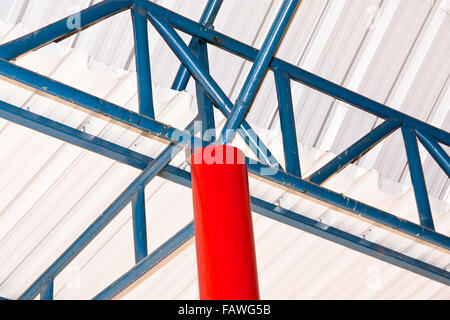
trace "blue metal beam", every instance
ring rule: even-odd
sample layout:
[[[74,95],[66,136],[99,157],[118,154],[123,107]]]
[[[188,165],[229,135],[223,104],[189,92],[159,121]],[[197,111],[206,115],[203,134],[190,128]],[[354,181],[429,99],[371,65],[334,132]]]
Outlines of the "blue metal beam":
[[[299,3],[299,0],[284,0],[281,7],[255,60],[231,112],[227,119],[221,134],[224,139],[225,143],[229,143],[233,140],[237,128],[239,128],[252,103],[269,65],[273,57],[285,31]]]
[[[154,119],[155,117],[153,103],[152,86],[150,66],[147,21],[145,11],[134,5],[131,9],[135,49],[135,54],[137,78],[139,103],[139,113]]]
[[[4,44],[0,45],[0,58],[7,60],[12,60],[23,54],[41,47],[60,38],[69,36],[98,22],[108,17],[127,9],[131,6],[131,0],[107,0],[99,3],[70,16],[60,20],[40,29]],[[80,25],[74,28],[72,21],[76,15],[79,17]]]
[[[213,29],[213,24],[223,2],[223,0],[209,0],[204,10],[199,22],[207,28]],[[182,64],[179,68],[171,88],[178,91],[182,91],[186,89],[188,82],[190,78],[190,74],[186,67]],[[191,41],[189,45],[191,49],[198,40],[194,37]]]
[[[51,279],[48,279],[46,283],[44,283],[40,289],[40,300],[53,300],[54,281],[52,277]]]
[[[290,81],[289,75],[279,70],[275,70],[274,74],[277,93],[278,105],[281,129],[285,162],[285,171],[290,174],[301,178],[301,171],[299,159],[298,144],[296,131],[295,120],[293,109]]]
[[[202,86],[196,81],[195,85],[196,87],[196,95],[198,108],[198,112],[199,118],[201,122],[202,128],[202,135],[201,133],[202,140],[206,141],[206,143],[215,141],[215,133],[212,135],[215,124],[213,105],[211,101],[207,96]],[[193,39],[192,52],[195,57],[196,57],[201,64],[204,69],[209,73],[209,65],[207,47],[206,43],[198,39]]]
[[[450,158],[444,149],[433,139],[428,138],[425,134],[422,134],[420,130],[416,130],[417,137],[418,137],[421,142],[436,161],[439,165],[450,178]]]
[[[434,226],[425,180],[421,163],[420,155],[414,129],[406,127],[405,123],[402,127],[402,132],[405,145],[411,177],[412,182],[421,225],[430,229],[435,230]]]
[[[21,109],[0,101],[0,117],[64,141],[97,153],[128,165],[141,169],[145,168],[153,159],[78,130],[74,129],[41,116],[36,115],[29,111]],[[252,209],[257,212],[282,223],[287,223],[292,226],[298,228],[303,225],[301,229],[314,234],[318,233],[326,235],[331,229],[324,224],[304,217],[300,215],[270,204],[263,205],[258,199],[252,197]],[[428,269],[434,270],[432,266],[399,254],[397,259],[385,256],[385,252],[391,252],[375,245],[374,250],[369,250],[368,252],[372,251],[374,257],[412,271],[422,275],[439,281]],[[157,175],[184,186],[190,187],[190,173],[184,170],[168,165]],[[345,232],[337,230],[336,235],[329,235],[330,240],[348,247],[360,251],[364,247],[357,245],[361,243],[369,243],[362,239],[356,241],[352,244],[353,236]],[[306,227],[309,224],[317,226],[311,230]],[[442,274],[448,279],[450,274],[447,272]],[[299,219],[308,223],[295,222]],[[436,273],[442,273],[443,270],[437,269]],[[341,239],[343,237],[348,237],[348,241]],[[395,251],[391,254],[395,256]],[[388,259],[394,259],[390,262]],[[314,229],[316,233],[312,232]]]
[[[398,121],[389,119],[364,136],[325,165],[309,176],[307,180],[319,185],[322,184],[333,175],[344,169],[346,166],[362,156],[382,140],[399,128],[402,124]]]
[[[131,199],[132,203],[133,229],[134,240],[135,262],[137,263],[141,261],[148,254],[147,249],[147,233],[146,220],[145,199],[144,186],[141,186],[136,194]]]
[[[174,29],[167,23],[165,19],[148,12],[147,16],[155,28],[189,71],[194,78],[199,82],[205,91],[222,113],[227,117],[231,112],[233,105],[226,95],[209,74],[205,71],[184,42]],[[274,166],[280,166],[268,149],[257,136],[253,130],[245,120],[241,125],[241,130],[238,131],[242,136],[252,150],[263,163]]]
[[[63,252],[55,262],[47,268],[45,272],[25,291],[19,299],[33,299],[38,293],[43,284],[50,278],[54,278],[104,229],[131,200],[135,194],[162,170],[183,147],[174,144],[171,144],[153,161],[141,173],[88,228],[77,238],[67,250]],[[194,128],[193,121],[186,129],[192,133]]]
[[[278,69],[290,75],[291,79],[310,87],[383,119],[396,119],[403,123],[407,123],[409,127],[420,129],[424,133],[445,144],[450,146],[450,133],[430,125],[361,95],[336,84],[275,57],[272,60],[269,66],[272,70]],[[255,61],[258,54],[259,50],[214,30],[208,29],[196,22],[162,7],[152,2],[144,0],[133,0],[136,4],[159,16],[162,16],[170,25],[179,30],[186,33],[199,38],[207,42],[250,61]]]

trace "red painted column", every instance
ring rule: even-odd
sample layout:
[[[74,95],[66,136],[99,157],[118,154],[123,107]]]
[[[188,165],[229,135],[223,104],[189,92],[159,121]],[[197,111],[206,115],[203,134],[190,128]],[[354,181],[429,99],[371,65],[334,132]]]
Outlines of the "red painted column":
[[[205,300],[246,300],[259,300],[259,293],[252,221],[251,214],[247,169],[243,152],[234,147],[222,145],[213,145],[197,150],[191,157],[191,169],[198,271],[200,299]]]

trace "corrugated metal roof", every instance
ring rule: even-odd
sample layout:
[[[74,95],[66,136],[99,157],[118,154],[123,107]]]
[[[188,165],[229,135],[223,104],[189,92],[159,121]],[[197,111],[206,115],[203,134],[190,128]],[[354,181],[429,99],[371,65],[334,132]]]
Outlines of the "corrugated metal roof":
[[[448,7],[449,1],[305,1],[300,6],[277,56],[445,129],[449,128],[449,60],[445,58],[450,49]],[[15,299],[42,273],[138,174],[137,170],[10,123],[0,119],[0,295]],[[260,216],[255,216],[255,233],[262,298],[450,298],[450,288]],[[133,69],[131,27],[128,13],[123,13],[68,39],[21,58],[19,64],[133,110],[137,110],[135,74],[121,69]],[[55,280],[55,298],[91,298],[134,264],[130,207],[126,208]],[[417,211],[411,189],[393,182],[389,178],[406,182],[405,159],[399,152],[400,138],[393,136],[366,156],[359,164],[368,168],[377,167],[385,178],[380,180],[377,172],[351,166],[327,183],[327,187],[417,223]],[[339,152],[371,128],[377,119],[345,106],[300,85],[294,85],[293,92],[300,143]],[[251,194],[303,214],[442,268],[450,266],[449,253],[424,245],[260,181],[251,179]],[[6,101],[151,156],[155,156],[165,145],[122,126],[1,79],[0,96]],[[148,239],[149,250],[154,249],[192,219],[191,191],[156,177],[146,188]],[[153,30],[150,34],[153,80],[163,87],[155,86],[157,119],[183,128],[194,115],[195,101],[191,94],[167,90],[179,64]],[[134,288],[123,298],[198,298],[194,247],[192,243]],[[217,29],[257,47],[261,44],[281,1],[253,1],[239,2],[226,0],[216,22]],[[0,12],[0,18],[13,23],[22,22],[27,29],[34,29],[80,9],[80,1],[58,1],[58,7],[46,1],[12,1]],[[213,76],[232,97],[236,96],[251,64],[212,47],[210,53]],[[265,128],[277,128],[275,90],[270,72],[248,117],[262,135]],[[423,160],[432,194],[448,201],[448,180],[429,156]],[[302,171],[309,173],[330,159],[333,155],[301,144],[300,149]],[[163,5],[197,20],[205,1],[159,1]],[[449,203],[431,199],[438,232],[446,234],[450,232]],[[0,29],[2,43],[25,33],[24,27],[2,23]],[[281,162],[281,144],[278,130],[272,130],[264,139]],[[182,153],[173,164],[186,167]],[[71,45],[90,54],[68,49]],[[378,190],[380,184],[392,194]],[[224,120],[217,114],[218,124]]]
[[[277,56],[303,68],[434,125],[449,130],[450,118],[448,111],[450,103],[450,61],[448,57],[450,50],[450,36],[449,0],[303,0],[278,51]],[[325,95],[300,85],[294,85],[294,107],[297,123],[298,138],[301,143],[337,153],[366,133],[379,122],[374,116],[356,110]],[[134,54],[130,13],[124,12],[61,42],[64,46],[82,49],[95,59],[117,68],[134,70]],[[256,47],[260,47],[282,0],[225,0],[215,23],[215,29]],[[17,0],[7,2],[0,14],[0,18],[12,24],[21,23],[29,30],[33,30],[100,1],[63,0],[54,5],[54,0]],[[406,157],[402,151],[401,137],[397,135],[383,143],[359,162],[361,166],[378,170],[384,177],[403,183],[409,183]],[[231,99],[235,99],[250,68],[251,64],[218,49],[210,48],[211,73]],[[153,80],[162,86],[170,87],[179,63],[154,29],[150,28],[150,40]],[[247,119],[263,128],[279,128],[274,80],[269,72]],[[431,194],[441,199],[448,199],[450,181],[429,155],[423,152],[428,189]],[[161,0],[155,2],[198,21],[206,0]],[[195,95],[192,83],[187,90]],[[183,33],[184,40],[190,39]]]

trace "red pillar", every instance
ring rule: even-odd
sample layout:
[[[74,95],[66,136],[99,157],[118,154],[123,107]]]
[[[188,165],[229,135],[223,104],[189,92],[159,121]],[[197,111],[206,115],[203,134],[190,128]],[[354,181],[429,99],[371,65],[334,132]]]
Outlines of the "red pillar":
[[[247,169],[243,152],[234,147],[221,145],[213,145],[197,150],[191,157],[191,169],[198,271],[200,299],[205,300],[239,300],[243,299],[254,300],[259,299],[258,281],[250,203]]]

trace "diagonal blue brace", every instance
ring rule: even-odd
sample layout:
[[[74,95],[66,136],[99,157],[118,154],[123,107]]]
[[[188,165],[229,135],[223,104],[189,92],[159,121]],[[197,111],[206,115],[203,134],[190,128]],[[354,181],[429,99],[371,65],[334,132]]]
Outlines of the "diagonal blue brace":
[[[399,128],[402,124],[398,121],[393,119],[388,119],[380,125],[360,139],[325,165],[309,176],[307,180],[319,185],[323,183],[332,176],[345,168],[349,164],[361,157],[378,143]]]
[[[207,28],[213,28],[213,24],[223,2],[223,0],[209,0],[204,10],[200,19],[199,23],[203,25]],[[190,78],[190,74],[186,67],[182,64],[179,68],[171,88],[178,91],[182,91],[186,89],[188,82]],[[195,44],[198,40],[194,37],[188,46],[192,49]]]
[[[105,0],[84,10],[53,23],[40,29],[4,44],[0,45],[0,58],[7,60],[12,60],[32,50],[37,49],[63,37],[69,36],[98,22],[106,18],[129,8],[131,5],[131,0]],[[80,26],[74,26],[72,20],[76,16],[80,17]]]
[[[154,119],[155,117],[154,109],[153,105],[152,86],[150,67],[147,21],[145,11],[134,5],[131,9],[135,48],[135,54],[137,78],[139,105],[139,113]]]
[[[286,29],[299,3],[299,0],[284,0],[284,1],[258,54],[252,67],[242,88],[231,113],[226,122],[222,131],[222,136],[226,144],[233,140],[235,134],[235,130],[240,126],[246,115],[261,83],[265,74]]]
[[[298,146],[295,122],[294,114],[293,110],[291,88],[289,75],[277,69],[274,72],[276,86],[281,129],[282,135],[283,147],[285,158],[285,164],[286,172],[293,175],[301,178],[301,171],[300,167]]]
[[[402,132],[405,145],[412,182],[421,225],[430,229],[434,230],[434,226],[425,180],[421,163],[421,160],[417,141],[414,130],[404,125],[402,127]]]
[[[433,139],[428,137],[419,130],[416,129],[416,133],[418,138],[428,151],[433,157],[446,174],[450,177],[450,158],[444,149]]]

